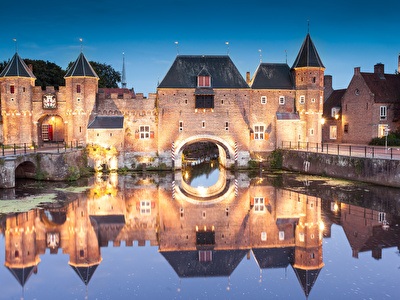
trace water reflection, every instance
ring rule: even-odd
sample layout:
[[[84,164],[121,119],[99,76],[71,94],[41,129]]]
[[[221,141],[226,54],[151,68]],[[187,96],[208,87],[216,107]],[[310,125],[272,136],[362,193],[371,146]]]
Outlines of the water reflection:
[[[303,298],[309,296],[324,266],[323,253],[323,238],[331,237],[331,228],[333,224],[342,226],[355,258],[359,253],[370,251],[375,259],[382,259],[382,249],[399,246],[399,214],[397,204],[377,196],[368,205],[357,198],[350,198],[353,191],[359,197],[374,194],[374,190],[356,189],[343,194],[348,187],[333,189],[309,178],[307,184],[290,176],[267,176],[250,179],[246,174],[226,174],[222,176],[229,188],[225,188],[213,197],[200,201],[198,195],[191,196],[180,181],[182,174],[150,174],[145,175],[119,176],[115,174],[93,177],[86,192],[66,193],[64,205],[53,205],[4,215],[0,224],[5,242],[4,264],[23,288],[31,276],[37,273],[41,259],[50,259],[45,254],[57,255],[66,254],[69,258],[68,263],[85,286],[88,286],[102,262],[102,250],[110,245],[119,248],[123,243],[126,247],[151,245],[158,247],[159,254],[170,266],[179,278],[225,277],[229,279],[245,258],[250,259],[252,255],[262,276],[262,270],[281,269],[292,269],[303,292]],[[71,298],[65,286],[65,299]],[[289,182],[288,188],[281,188]],[[51,273],[47,278],[51,281]]]

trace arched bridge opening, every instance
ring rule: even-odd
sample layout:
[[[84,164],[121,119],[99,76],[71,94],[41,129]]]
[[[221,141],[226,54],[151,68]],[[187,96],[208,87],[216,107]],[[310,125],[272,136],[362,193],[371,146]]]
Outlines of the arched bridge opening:
[[[205,160],[210,159],[214,159],[218,160],[220,166],[227,168],[231,167],[234,162],[233,158],[234,156],[234,145],[231,145],[226,141],[218,137],[212,136],[194,136],[196,137],[191,137],[180,142],[175,150],[175,169],[180,169],[187,164],[196,164],[200,163]]]
[[[30,161],[26,161],[21,163],[16,167],[15,172],[15,178],[18,179],[23,179],[25,178],[34,179],[36,174],[36,167],[34,163]]]

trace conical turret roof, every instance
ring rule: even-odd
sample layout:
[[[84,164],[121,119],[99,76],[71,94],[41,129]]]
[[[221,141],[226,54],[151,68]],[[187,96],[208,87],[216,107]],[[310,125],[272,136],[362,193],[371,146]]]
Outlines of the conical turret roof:
[[[78,77],[94,77],[98,78],[97,74],[96,73],[82,52],[81,52],[78,58],[68,70],[65,76],[66,77],[73,77],[71,76]]]
[[[3,71],[0,73],[0,77],[23,77],[32,78],[36,79],[36,78],[33,73],[18,54],[19,53],[15,53],[14,55]]]
[[[307,34],[307,35],[303,43],[295,61],[292,68],[309,67],[318,67],[325,68],[321,60],[314,44],[311,39],[310,34]]]

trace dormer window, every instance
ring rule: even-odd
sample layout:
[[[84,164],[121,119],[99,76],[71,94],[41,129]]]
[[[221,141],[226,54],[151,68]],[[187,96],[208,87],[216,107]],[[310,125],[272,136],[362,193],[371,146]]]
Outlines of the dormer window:
[[[197,86],[200,87],[211,87],[211,77],[207,75],[199,75],[197,78]]]

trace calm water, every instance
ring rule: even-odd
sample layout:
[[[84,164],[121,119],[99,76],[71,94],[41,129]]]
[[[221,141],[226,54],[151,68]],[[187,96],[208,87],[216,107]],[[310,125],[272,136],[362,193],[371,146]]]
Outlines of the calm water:
[[[1,299],[267,299],[375,299],[398,299],[400,292],[400,261],[399,248],[400,190],[311,177],[301,177],[290,174],[226,174],[210,168],[205,175],[188,176],[180,173],[149,173],[145,175],[122,175],[99,176],[73,184],[21,182],[15,190],[0,191],[1,230],[0,248],[4,250],[0,256]],[[184,177],[192,187],[210,187],[201,196],[185,184]]]

